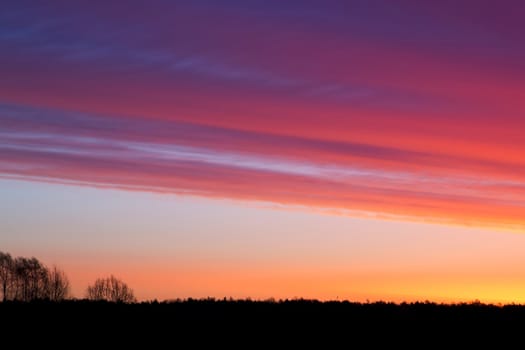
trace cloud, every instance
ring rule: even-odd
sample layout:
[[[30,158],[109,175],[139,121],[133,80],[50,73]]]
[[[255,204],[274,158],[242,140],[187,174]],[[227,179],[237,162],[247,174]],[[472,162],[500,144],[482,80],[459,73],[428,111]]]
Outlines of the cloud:
[[[522,224],[524,185],[519,179],[501,179],[505,172],[497,173],[492,167],[500,168],[501,164],[467,159],[446,160],[438,154],[407,151],[400,149],[320,140],[253,132],[171,121],[103,116],[3,104],[0,109],[0,119],[4,127],[1,132],[0,152],[2,159],[0,170],[5,177],[18,176],[44,180],[49,179],[129,189],[190,194],[214,197],[269,201],[288,204],[353,211],[373,212],[406,218],[518,227]],[[454,168],[461,162],[467,170],[461,173]]]
[[[516,35],[525,32],[522,22],[511,19],[512,31],[484,10],[472,15],[466,6],[451,12],[449,3],[433,6],[409,2],[394,5],[380,1],[381,6],[352,2],[257,2],[246,4],[230,0],[218,7],[209,1],[144,6],[139,2],[129,2],[125,17],[117,3],[40,4],[10,3],[0,15],[0,102],[0,169],[3,175],[124,188],[266,201],[398,216],[409,219],[523,228],[525,172],[523,61],[525,52]]]

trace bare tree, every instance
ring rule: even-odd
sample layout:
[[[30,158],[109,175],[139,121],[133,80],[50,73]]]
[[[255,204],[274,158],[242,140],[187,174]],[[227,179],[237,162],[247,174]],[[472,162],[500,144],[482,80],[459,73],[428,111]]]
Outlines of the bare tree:
[[[16,300],[24,301],[28,299],[29,293],[29,274],[28,270],[29,260],[23,257],[17,257],[14,261],[14,265],[15,279],[13,283],[13,293],[12,298]]]
[[[37,299],[44,299],[48,298],[49,273],[46,267],[37,259],[33,257],[31,258],[17,257],[14,261],[14,267],[16,280],[15,281],[15,288],[14,298],[23,301],[29,301]]]
[[[87,291],[87,298],[93,300],[104,300],[113,302],[117,302],[128,303],[136,301],[133,291],[127,284],[115,277],[116,276],[111,275],[110,277],[104,278],[100,278],[95,281],[93,285],[88,286]]]
[[[2,295],[2,300],[5,302],[8,298],[10,292],[8,288],[10,287],[13,281],[14,277],[14,262],[10,254],[6,253],[0,252],[0,284]]]
[[[87,287],[87,290],[86,295],[88,299],[95,300],[106,300],[110,299],[108,297],[106,279],[100,279],[100,278],[96,280],[94,284]]]
[[[64,272],[55,266],[50,270],[48,270],[48,298],[53,301],[60,301],[65,299],[69,297],[70,289],[70,284],[68,279]]]
[[[0,252],[0,294],[3,301],[10,300],[29,301],[37,299],[47,299],[55,301],[63,300],[69,296],[70,283],[64,272],[55,266],[51,269],[48,268],[36,258],[32,258],[18,257],[14,259],[7,253]]]

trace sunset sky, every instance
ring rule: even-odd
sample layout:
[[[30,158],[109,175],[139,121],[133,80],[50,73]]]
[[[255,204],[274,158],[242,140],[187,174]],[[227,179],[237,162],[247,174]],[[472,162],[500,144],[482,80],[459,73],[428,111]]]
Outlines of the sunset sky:
[[[197,297],[305,298],[367,300],[525,302],[525,1],[487,1],[265,0],[111,1],[3,1],[0,11],[0,249],[13,255],[34,256],[50,265],[56,264],[69,275],[75,297],[82,297],[89,282],[112,273],[128,282],[140,300]]]

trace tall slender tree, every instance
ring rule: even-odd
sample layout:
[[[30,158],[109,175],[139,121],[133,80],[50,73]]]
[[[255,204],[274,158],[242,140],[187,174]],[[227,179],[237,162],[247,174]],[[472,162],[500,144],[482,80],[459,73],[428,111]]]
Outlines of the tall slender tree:
[[[66,274],[55,266],[49,271],[48,282],[49,283],[48,288],[48,298],[53,301],[60,301],[65,299],[69,297],[70,289],[70,284]]]
[[[0,284],[2,295],[2,300],[5,301],[8,299],[9,294],[11,285],[13,281],[14,275],[14,261],[9,253],[0,252]]]

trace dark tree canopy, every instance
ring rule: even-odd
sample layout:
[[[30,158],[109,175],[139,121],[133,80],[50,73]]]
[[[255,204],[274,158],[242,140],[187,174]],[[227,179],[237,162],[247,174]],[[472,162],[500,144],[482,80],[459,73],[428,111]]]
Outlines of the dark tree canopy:
[[[55,301],[59,301],[68,298],[69,294],[69,282],[64,272],[55,267],[50,269],[34,257],[30,258],[20,257],[12,258],[10,254],[6,253],[0,252],[0,291],[3,301],[9,300],[28,301],[39,299],[47,299]]]
[[[10,288],[12,281],[14,277],[14,262],[10,254],[6,253],[0,252],[0,287],[1,287],[0,291],[2,294],[2,300],[5,301],[8,299],[8,292]]]
[[[114,302],[129,303],[136,301],[133,291],[127,284],[115,277],[116,276],[111,275],[110,277],[104,278],[100,278],[95,281],[93,285],[88,286],[87,291],[87,298],[91,300],[102,300]]]

